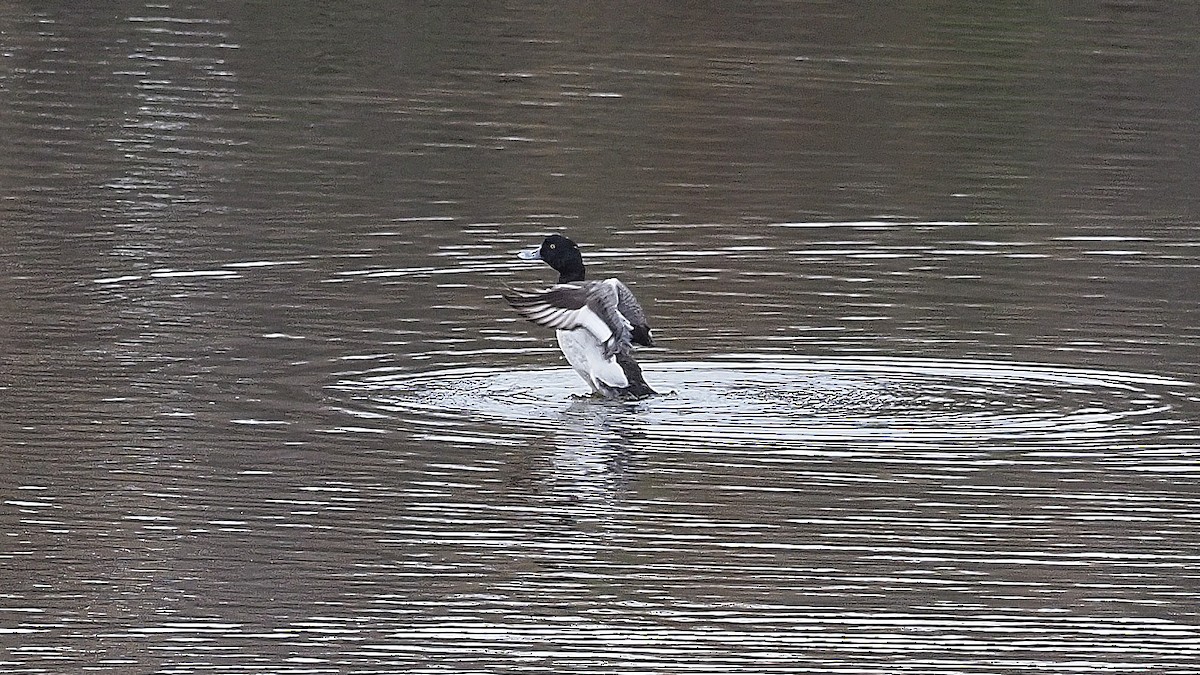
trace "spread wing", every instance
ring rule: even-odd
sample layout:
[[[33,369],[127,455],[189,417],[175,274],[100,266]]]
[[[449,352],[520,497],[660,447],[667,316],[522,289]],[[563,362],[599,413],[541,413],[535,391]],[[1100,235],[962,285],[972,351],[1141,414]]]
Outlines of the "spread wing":
[[[631,290],[616,278],[610,278],[605,283],[612,285],[615,289],[617,299],[616,310],[631,324],[631,336],[632,342],[646,346],[654,346],[648,321],[642,308]]]
[[[545,290],[533,291],[511,288],[502,294],[518,313],[535,324],[560,330],[585,329],[604,345],[605,355],[611,356],[619,352],[628,350],[632,336],[630,324],[618,309],[618,291],[613,285],[606,283],[587,282],[583,284],[559,284]]]

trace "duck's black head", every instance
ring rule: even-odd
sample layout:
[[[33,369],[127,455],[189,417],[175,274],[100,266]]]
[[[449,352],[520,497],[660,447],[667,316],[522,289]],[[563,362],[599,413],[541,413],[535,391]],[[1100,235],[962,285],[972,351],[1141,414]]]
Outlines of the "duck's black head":
[[[541,260],[560,273],[559,283],[566,283],[585,280],[585,271],[581,254],[576,243],[563,235],[555,234],[546,237],[538,249],[522,252],[518,254],[522,259],[531,260]]]

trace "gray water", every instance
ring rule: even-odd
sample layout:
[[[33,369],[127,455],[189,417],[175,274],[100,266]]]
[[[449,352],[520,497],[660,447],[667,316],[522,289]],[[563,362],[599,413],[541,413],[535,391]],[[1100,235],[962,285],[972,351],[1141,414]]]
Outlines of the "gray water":
[[[0,9],[0,495],[0,672],[225,673],[575,672],[598,673],[1200,673],[1200,332],[1198,13],[1189,3],[1109,3],[1067,12],[1029,4],[858,11],[833,2],[586,6],[552,3],[201,3],[15,3]],[[498,295],[505,285],[539,286],[554,275],[513,255],[558,230],[579,240],[594,277],[621,276],[649,310],[659,347],[638,352],[657,398],[631,403],[590,401],[548,332],[518,319]]]

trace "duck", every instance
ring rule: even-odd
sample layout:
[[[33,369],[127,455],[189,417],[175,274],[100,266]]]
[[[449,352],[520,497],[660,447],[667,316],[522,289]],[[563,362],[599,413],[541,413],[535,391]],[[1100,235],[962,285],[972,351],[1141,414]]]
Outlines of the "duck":
[[[560,274],[557,283],[544,290],[507,289],[502,295],[521,316],[538,325],[556,329],[557,341],[566,360],[590,387],[593,396],[606,398],[641,399],[657,394],[646,382],[641,369],[633,355],[633,344],[651,347],[656,346],[645,313],[631,290],[618,279],[587,280],[582,255],[577,244],[563,234],[552,234],[544,239],[539,247],[518,253],[519,259],[544,262]]]

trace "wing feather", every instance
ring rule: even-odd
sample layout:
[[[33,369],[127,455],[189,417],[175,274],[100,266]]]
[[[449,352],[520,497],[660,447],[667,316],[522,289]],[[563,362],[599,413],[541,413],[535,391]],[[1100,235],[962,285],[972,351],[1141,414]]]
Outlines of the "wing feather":
[[[654,346],[650,327],[644,311],[631,290],[624,284],[616,278],[611,278],[606,281],[615,288],[616,296],[616,307],[618,312],[627,320],[631,327],[631,341],[645,346]]]
[[[612,356],[619,352],[628,350],[632,336],[630,324],[618,309],[618,290],[611,284],[604,282],[585,282],[581,284],[558,284],[548,289],[534,291],[510,288],[502,295],[518,313],[535,324],[559,330],[585,329],[603,344],[606,356]]]

